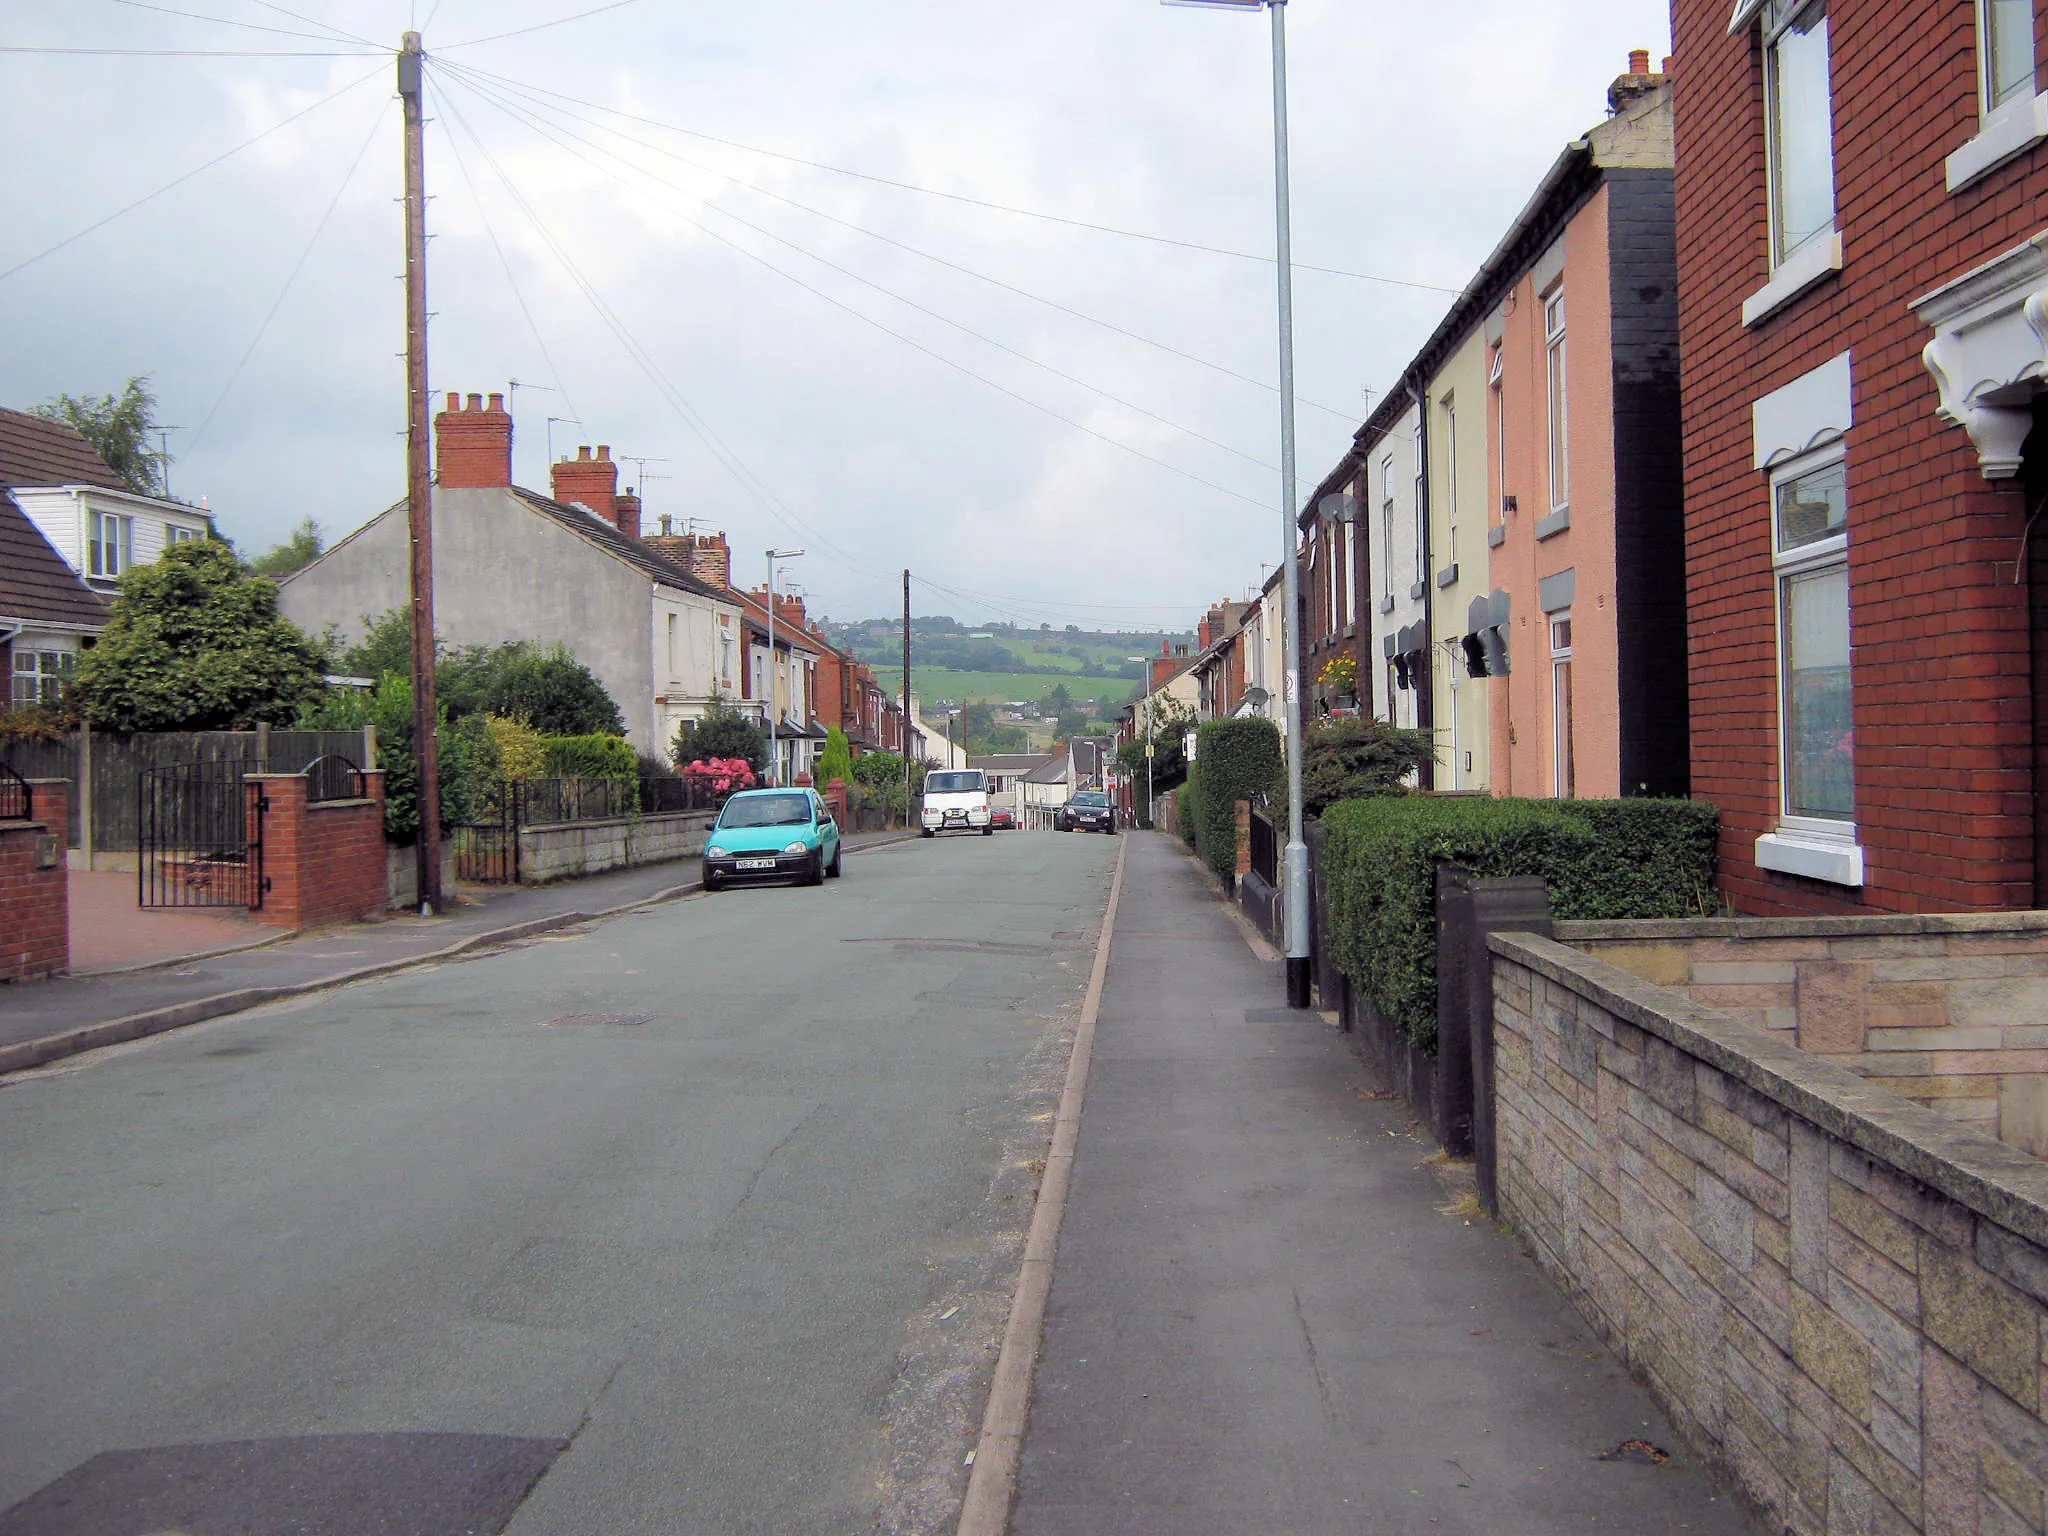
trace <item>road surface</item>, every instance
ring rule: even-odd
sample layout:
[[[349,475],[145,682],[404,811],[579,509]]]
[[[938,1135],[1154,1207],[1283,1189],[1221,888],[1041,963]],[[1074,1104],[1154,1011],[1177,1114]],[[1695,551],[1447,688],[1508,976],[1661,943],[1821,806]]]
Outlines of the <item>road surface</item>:
[[[725,1535],[949,1530],[975,1434],[1118,842],[1108,838],[1010,834],[920,841],[848,857],[843,881],[696,897],[461,963],[404,974],[72,1060],[0,1085],[0,1536],[498,1531],[524,1536]]]

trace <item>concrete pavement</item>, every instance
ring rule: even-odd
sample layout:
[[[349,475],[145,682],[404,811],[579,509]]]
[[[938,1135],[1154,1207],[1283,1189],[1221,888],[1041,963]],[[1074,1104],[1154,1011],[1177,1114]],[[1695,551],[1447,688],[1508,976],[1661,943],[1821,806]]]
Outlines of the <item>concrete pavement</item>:
[[[1453,1211],[1424,1161],[1433,1150],[1320,1016],[1286,1011],[1280,964],[1257,960],[1197,869],[1163,834],[1131,834],[1009,1531],[1018,1536],[1544,1536],[1592,1531],[1748,1534],[1747,1518],[1507,1232]],[[1666,1463],[1596,1459],[1632,1440],[1670,1452]]]
[[[677,861],[545,886],[488,888],[480,905],[453,907],[441,918],[395,914],[383,920],[314,932],[253,948],[145,969],[84,975],[0,987],[0,1073],[14,1071],[324,988],[466,953],[695,891],[699,885],[696,861]],[[846,848],[856,851],[912,840],[914,832],[885,832],[850,835]]]

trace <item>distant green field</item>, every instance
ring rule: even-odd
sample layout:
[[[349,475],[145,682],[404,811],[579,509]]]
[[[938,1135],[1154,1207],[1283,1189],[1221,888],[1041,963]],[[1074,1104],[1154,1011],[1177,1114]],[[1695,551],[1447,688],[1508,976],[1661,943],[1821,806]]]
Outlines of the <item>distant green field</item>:
[[[1041,699],[1063,681],[1078,703],[1092,697],[1120,702],[1128,698],[1137,684],[1130,679],[1062,677],[1044,674],[974,672],[912,665],[913,687],[921,700],[956,699],[965,702],[999,702]],[[890,669],[875,665],[872,670],[884,690],[893,694],[900,691],[901,667]]]

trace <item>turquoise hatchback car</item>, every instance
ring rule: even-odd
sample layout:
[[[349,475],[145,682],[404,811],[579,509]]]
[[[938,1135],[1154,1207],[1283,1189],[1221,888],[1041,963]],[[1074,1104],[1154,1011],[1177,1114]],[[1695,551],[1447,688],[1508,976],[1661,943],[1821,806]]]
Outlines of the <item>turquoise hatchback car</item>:
[[[713,892],[734,881],[792,879],[812,886],[842,873],[841,833],[828,808],[813,789],[797,788],[742,791],[728,799],[709,835],[703,861],[703,887]]]

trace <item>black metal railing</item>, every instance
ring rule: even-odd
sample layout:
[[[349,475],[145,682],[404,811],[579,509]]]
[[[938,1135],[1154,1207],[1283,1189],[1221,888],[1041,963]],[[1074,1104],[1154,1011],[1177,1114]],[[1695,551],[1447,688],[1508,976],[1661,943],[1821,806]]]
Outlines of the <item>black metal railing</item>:
[[[1279,888],[1279,837],[1277,828],[1258,807],[1254,805],[1249,820],[1250,865],[1252,873],[1259,875],[1270,888]]]
[[[33,795],[25,777],[0,763],[0,820],[29,820],[33,811]]]
[[[138,904],[143,907],[260,907],[262,903],[262,812],[268,807],[259,790],[252,801],[241,763],[215,762],[159,766],[143,770],[138,783]]]
[[[342,754],[325,753],[309,761],[302,771],[307,780],[307,800],[309,804],[364,798],[363,772],[357,764]]]

